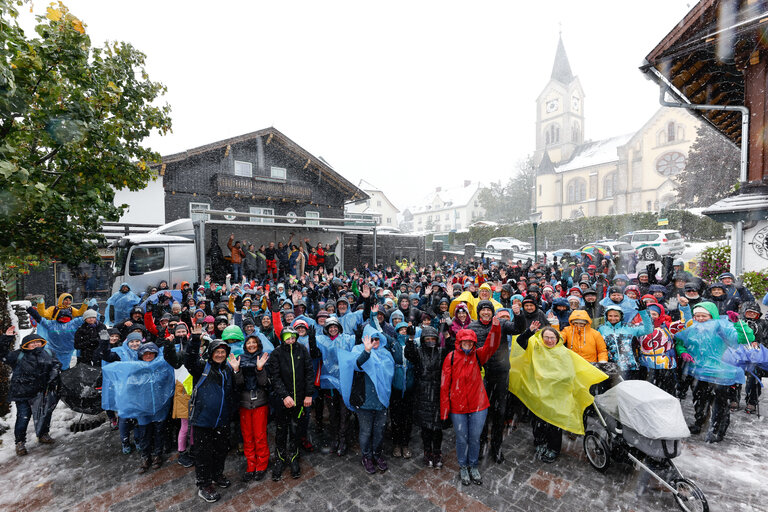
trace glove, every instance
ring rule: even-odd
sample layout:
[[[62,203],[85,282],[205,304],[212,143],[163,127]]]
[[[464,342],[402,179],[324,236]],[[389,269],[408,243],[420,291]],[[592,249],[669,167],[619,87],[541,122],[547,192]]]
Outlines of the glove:
[[[642,311],[647,309],[647,306],[644,300],[643,301],[642,299],[638,301],[638,305],[637,307],[638,311]]]
[[[409,325],[406,330],[406,333],[408,337],[413,337],[415,334],[416,330],[414,326],[413,325]]]
[[[308,335],[308,340],[309,338],[310,343],[314,343],[316,339],[316,331],[314,326],[310,326],[307,331]]]
[[[732,311],[726,311],[728,318],[730,321],[735,323],[736,322],[739,320],[739,316],[736,312]]]
[[[684,353],[682,354],[681,355],[681,359],[686,362],[693,363],[695,362],[693,357],[689,354],[688,353]]]
[[[359,325],[354,331],[355,336],[356,344],[358,344],[362,343],[362,339],[363,335],[364,325]]]

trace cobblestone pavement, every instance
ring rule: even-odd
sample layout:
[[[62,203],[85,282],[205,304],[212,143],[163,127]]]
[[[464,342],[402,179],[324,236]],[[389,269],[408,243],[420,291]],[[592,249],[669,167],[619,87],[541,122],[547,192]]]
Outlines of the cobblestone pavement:
[[[452,431],[446,431],[444,446],[446,465],[441,471],[422,467],[418,431],[413,430],[413,459],[389,459],[390,471],[372,476],[366,474],[354,449],[343,458],[317,452],[303,456],[301,478],[293,481],[287,473],[283,481],[241,482],[239,476],[243,468],[242,458],[233,451],[227,459],[226,473],[233,481],[232,487],[221,491],[222,501],[209,505],[196,496],[193,468],[186,469],[175,463],[176,454],[161,468],[141,476],[137,474],[138,456],[120,454],[118,436],[104,425],[92,431],[69,435],[52,447],[29,442],[30,455],[21,459],[10,455],[0,469],[0,509],[19,512],[66,511],[245,511],[258,510],[313,511],[461,511],[587,511],[604,510],[630,512],[677,510],[672,495],[656,490],[639,493],[645,474],[625,465],[612,465],[604,475],[594,470],[583,456],[582,439],[564,437],[563,454],[554,464],[544,464],[534,459],[530,426],[525,424],[505,437],[504,445],[507,461],[499,465],[487,459],[481,463],[484,485],[464,487],[458,481]],[[727,440],[719,445],[705,445],[699,435],[686,442],[686,453],[677,459],[684,475],[695,480],[707,495],[712,511],[768,510],[763,496],[768,487],[763,480],[768,473],[765,420],[735,412]],[[12,450],[7,444],[1,450]]]

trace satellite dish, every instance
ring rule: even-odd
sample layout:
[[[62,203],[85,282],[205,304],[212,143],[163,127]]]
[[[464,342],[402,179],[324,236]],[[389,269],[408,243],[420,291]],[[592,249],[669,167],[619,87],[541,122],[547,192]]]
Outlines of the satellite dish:
[[[224,219],[231,221],[235,220],[237,216],[233,215],[223,215]],[[224,211],[231,212],[235,212],[237,211],[233,208],[229,207],[224,209]]]
[[[291,211],[286,214],[286,216],[290,218],[287,219],[289,223],[296,223],[297,219],[297,215],[295,212]]]

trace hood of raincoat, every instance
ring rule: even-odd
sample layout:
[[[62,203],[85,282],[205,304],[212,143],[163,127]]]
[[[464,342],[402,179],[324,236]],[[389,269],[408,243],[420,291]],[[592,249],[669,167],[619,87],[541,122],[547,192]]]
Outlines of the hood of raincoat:
[[[571,313],[569,320],[569,322],[573,327],[576,320],[582,320],[587,322],[588,327],[591,323],[591,319],[589,315],[586,311],[582,310],[576,310]]]
[[[713,320],[718,320],[720,317],[720,315],[716,305],[713,303],[708,301],[704,301],[697,304],[693,307],[692,314],[694,313],[696,309],[701,308],[705,309],[711,316]]]
[[[207,350],[207,358],[212,361],[212,357],[213,353],[216,349],[221,348],[225,349],[227,357],[230,354],[231,348],[227,342],[222,340],[213,340],[210,344]]]
[[[42,345],[40,346],[45,347],[48,342],[38,334],[33,333],[24,337],[21,344],[21,349],[26,351],[29,350],[28,346],[30,342],[35,341],[40,341]]]
[[[472,330],[468,329],[462,329],[457,332],[455,343],[455,349],[462,352],[461,341],[472,341],[474,345],[472,349],[473,351],[476,347],[477,341],[477,337],[476,333]]]
[[[611,311],[616,311],[620,314],[619,323],[618,321],[619,325],[623,319],[624,315],[623,309],[620,306],[616,305],[610,305],[605,308],[604,318],[606,323],[610,325],[610,322],[608,322],[608,312]]]

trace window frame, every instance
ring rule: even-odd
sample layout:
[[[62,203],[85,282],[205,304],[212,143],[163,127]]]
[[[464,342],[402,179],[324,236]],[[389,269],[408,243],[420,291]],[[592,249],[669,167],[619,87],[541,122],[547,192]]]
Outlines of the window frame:
[[[210,219],[210,214],[203,214],[197,213],[193,214],[191,210],[194,208],[199,208],[203,206],[208,210],[212,209],[210,203],[194,202],[190,201],[188,204],[188,210],[189,216],[192,221],[198,220],[209,221]]]
[[[235,160],[233,166],[233,171],[235,176],[245,177],[249,178],[253,178],[253,164],[250,162]],[[238,164],[244,165],[248,165],[248,174],[243,174],[242,172],[238,173]]]
[[[275,215],[274,208],[270,207],[251,206],[249,209],[249,213],[263,215]],[[275,219],[271,218],[253,217],[249,217],[249,222],[260,224],[275,224]]]
[[[128,276],[137,276],[144,275],[151,272],[156,272],[165,268],[166,256],[166,247],[161,245],[152,245],[148,246],[138,246],[131,249],[128,262]],[[157,251],[158,249],[162,255],[162,258],[160,266],[155,268],[150,268],[140,271],[135,271],[133,267],[134,260],[134,256],[137,252],[144,251],[147,253],[144,257],[146,259],[150,257],[149,251]]]
[[[270,166],[270,178],[273,179],[277,180],[286,181],[287,179],[287,169],[285,168],[274,166]],[[282,176],[275,176],[275,170],[282,171]]]
[[[318,211],[305,211],[305,217],[315,217],[319,220],[305,220],[305,225],[310,226],[319,226],[320,224],[319,218],[320,216],[320,212]]]

